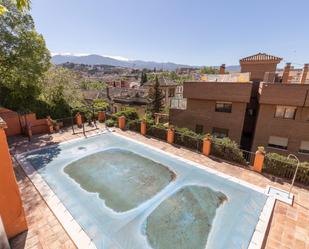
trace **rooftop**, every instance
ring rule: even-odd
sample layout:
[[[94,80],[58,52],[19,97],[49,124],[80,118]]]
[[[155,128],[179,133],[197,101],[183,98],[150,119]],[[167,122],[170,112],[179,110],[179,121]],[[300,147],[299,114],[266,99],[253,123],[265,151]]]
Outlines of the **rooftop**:
[[[254,55],[253,55],[240,59],[240,62],[246,62],[265,61],[274,62],[274,61],[278,63],[282,60],[282,58],[271,55],[264,53],[259,53]]]
[[[178,83],[169,79],[166,79],[165,77],[161,77],[158,79],[159,81],[160,86],[177,86],[178,84]],[[155,84],[155,80],[152,80],[147,82],[142,86],[153,86]]]

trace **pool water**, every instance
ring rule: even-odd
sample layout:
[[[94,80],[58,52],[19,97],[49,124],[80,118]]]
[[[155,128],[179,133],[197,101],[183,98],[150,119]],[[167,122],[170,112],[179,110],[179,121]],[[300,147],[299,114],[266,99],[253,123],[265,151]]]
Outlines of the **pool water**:
[[[26,158],[38,172],[62,202],[71,214],[93,241],[98,249],[109,249],[113,248],[126,249],[169,249],[180,248],[201,249],[206,248],[231,249],[247,248],[252,236],[267,198],[263,192],[230,180],[229,177],[221,176],[205,170],[191,163],[153,148],[115,134],[109,133],[97,136],[70,142],[28,153]]]
[[[174,194],[163,201],[149,216],[146,221],[146,225],[147,237],[150,243],[153,248],[170,248],[185,249],[190,248],[201,249],[205,248],[207,240],[217,208],[227,199],[225,195],[219,192],[216,192],[206,187],[196,186],[185,186]]]
[[[152,197],[166,186],[175,178],[175,174],[166,167],[149,159],[145,158],[127,150],[117,149],[109,149],[104,151],[89,155],[70,164],[65,167],[64,171],[84,189],[89,192],[98,193],[100,198],[105,201],[106,206],[110,207],[117,212],[124,212],[136,207]]]

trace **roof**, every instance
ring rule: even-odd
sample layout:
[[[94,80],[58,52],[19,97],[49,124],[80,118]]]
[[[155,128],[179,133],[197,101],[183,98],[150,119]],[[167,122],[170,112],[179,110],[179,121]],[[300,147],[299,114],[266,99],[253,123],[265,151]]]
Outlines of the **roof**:
[[[240,62],[244,62],[259,61],[275,61],[279,63],[282,59],[282,58],[274,56],[264,53],[259,53],[257,54],[240,59]]]
[[[160,77],[158,78],[160,86],[177,86],[178,84],[178,83],[169,79],[167,79],[164,77]],[[153,86],[155,84],[155,80],[150,81],[146,82],[143,86]]]
[[[109,97],[112,102],[124,103],[137,104],[147,104],[148,102],[148,90],[144,89],[121,88],[116,87],[109,87],[108,89],[108,93]]]

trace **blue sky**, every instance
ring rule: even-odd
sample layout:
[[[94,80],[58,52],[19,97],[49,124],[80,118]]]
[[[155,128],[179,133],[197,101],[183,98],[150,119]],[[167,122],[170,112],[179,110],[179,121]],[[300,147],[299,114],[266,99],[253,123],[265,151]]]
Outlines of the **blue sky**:
[[[79,53],[118,56],[133,59],[151,60],[161,62],[173,62],[194,65],[218,65],[222,63],[229,65],[238,64],[238,59],[258,52],[264,52],[279,56],[299,67],[304,63],[309,62],[309,0],[212,0],[111,0],[32,0],[32,8],[31,13],[34,18],[38,32],[42,33],[51,52],[81,54]]]

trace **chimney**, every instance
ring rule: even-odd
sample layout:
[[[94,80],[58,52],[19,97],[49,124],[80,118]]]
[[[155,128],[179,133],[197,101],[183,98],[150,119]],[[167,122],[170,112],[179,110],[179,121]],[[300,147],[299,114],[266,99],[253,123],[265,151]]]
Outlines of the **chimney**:
[[[282,83],[286,84],[287,82],[288,84],[289,75],[291,67],[291,63],[286,63],[286,65],[284,69],[282,79]]]
[[[220,74],[225,74],[225,64],[222,64],[220,67],[219,75]]]
[[[301,80],[301,84],[305,84],[306,79],[308,74],[309,68],[309,64],[305,64],[304,67]]]

